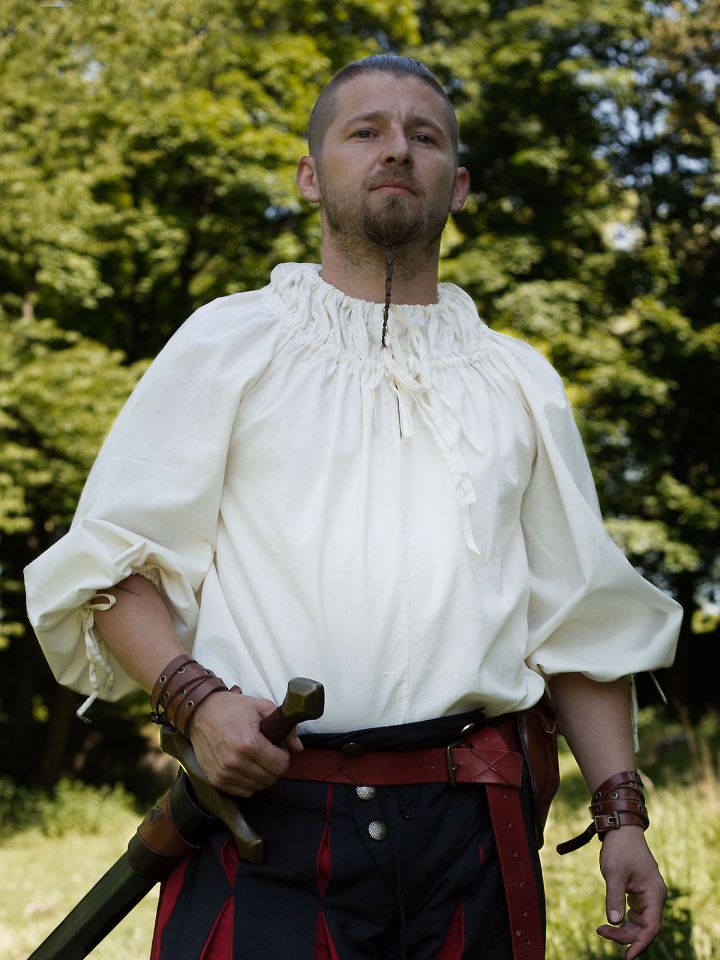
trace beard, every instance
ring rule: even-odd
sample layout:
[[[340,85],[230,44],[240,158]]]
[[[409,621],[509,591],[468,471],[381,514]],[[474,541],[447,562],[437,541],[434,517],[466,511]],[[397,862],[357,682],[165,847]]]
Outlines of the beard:
[[[384,247],[404,247],[425,233],[427,224],[427,214],[425,206],[417,204],[417,196],[410,197],[402,195],[387,195],[375,199],[383,201],[372,206],[367,197],[361,205],[360,214],[360,228],[363,235],[370,243]]]
[[[361,185],[361,199],[323,184],[321,176],[319,180],[322,207],[330,230],[347,245],[360,241],[373,247],[401,249],[414,245],[430,247],[439,239],[449,216],[450,194],[428,204],[426,189],[413,176],[393,177],[375,175]],[[372,193],[375,188],[387,183],[410,187],[413,195]]]

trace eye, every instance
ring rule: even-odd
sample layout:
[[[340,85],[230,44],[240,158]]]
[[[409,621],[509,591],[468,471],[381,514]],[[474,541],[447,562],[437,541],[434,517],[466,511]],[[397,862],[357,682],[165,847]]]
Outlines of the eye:
[[[360,139],[369,139],[375,136],[374,131],[368,128],[362,128],[354,133],[353,136]]]
[[[417,133],[414,139],[418,142],[424,144],[432,144],[436,142],[435,139],[432,135],[425,133]]]

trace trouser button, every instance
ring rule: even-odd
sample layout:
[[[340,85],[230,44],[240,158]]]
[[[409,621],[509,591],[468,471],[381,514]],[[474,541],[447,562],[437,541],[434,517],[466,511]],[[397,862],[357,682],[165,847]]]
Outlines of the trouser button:
[[[368,825],[368,832],[371,838],[378,841],[385,840],[389,832],[386,824],[381,821],[375,820]]]

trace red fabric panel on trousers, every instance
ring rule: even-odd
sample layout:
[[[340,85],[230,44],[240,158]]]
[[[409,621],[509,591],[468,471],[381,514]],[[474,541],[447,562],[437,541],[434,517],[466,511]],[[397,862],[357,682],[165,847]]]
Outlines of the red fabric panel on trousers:
[[[198,960],[228,960],[232,957],[233,941],[234,897],[232,893],[223,906],[215,922]]]
[[[323,912],[319,911],[317,920],[316,931],[316,940],[312,960],[341,960],[334,944]]]
[[[331,861],[332,863],[329,822],[332,804],[333,786],[329,785],[327,793],[326,808],[326,821],[316,859],[316,876],[318,893],[321,897],[324,896],[331,874]]]
[[[461,960],[465,945],[464,922],[464,906],[461,900],[453,915],[443,944],[435,960]]]
[[[221,862],[229,884],[231,888],[234,887],[235,876],[239,862],[239,857],[236,844],[230,837],[223,846],[221,850]]]
[[[150,960],[159,960],[160,956],[162,933],[165,925],[172,914],[183,886],[186,868],[190,858],[188,857],[180,862],[162,884],[155,923]]]
[[[198,960],[227,960],[232,957],[234,914],[234,894],[231,893],[218,915],[200,956]],[[234,887],[235,876],[239,861],[239,857],[236,844],[232,838],[228,838],[221,849],[220,853],[221,863],[232,891]]]

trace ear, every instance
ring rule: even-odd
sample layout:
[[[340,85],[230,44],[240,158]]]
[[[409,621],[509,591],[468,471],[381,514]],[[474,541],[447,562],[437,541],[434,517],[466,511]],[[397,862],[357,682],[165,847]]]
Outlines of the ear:
[[[469,175],[467,169],[463,167],[459,167],[457,171],[455,185],[452,196],[450,208],[451,213],[458,212],[463,206],[470,188]]]
[[[320,200],[320,193],[317,181],[317,170],[315,158],[311,156],[304,156],[299,159],[296,177],[299,191],[302,197],[310,203],[318,203]]]

